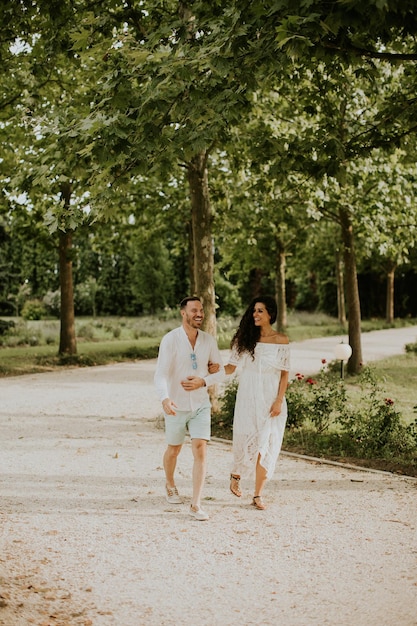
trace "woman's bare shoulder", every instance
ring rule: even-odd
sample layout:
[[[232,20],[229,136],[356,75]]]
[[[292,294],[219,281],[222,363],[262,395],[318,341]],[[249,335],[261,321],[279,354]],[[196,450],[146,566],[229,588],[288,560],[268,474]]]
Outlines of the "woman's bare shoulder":
[[[289,344],[289,341],[288,336],[285,335],[285,334],[277,332],[273,337],[275,345],[276,344]]]

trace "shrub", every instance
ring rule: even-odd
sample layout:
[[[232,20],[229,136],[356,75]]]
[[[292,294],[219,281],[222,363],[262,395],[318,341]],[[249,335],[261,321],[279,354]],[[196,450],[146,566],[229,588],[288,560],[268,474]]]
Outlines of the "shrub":
[[[95,362],[93,357],[89,355],[59,355],[58,360],[58,364],[64,366],[80,366],[89,367],[95,365]]]
[[[302,374],[296,373],[296,379],[289,384],[286,394],[288,409],[288,415],[287,426],[298,427],[309,421],[314,425],[316,432],[321,433],[327,431],[330,425],[338,414],[343,411],[346,401],[346,389],[343,381],[334,373],[323,368],[317,376],[305,378]]]
[[[417,419],[414,420],[414,421],[407,426],[407,431],[409,435],[414,442],[414,444],[417,449]],[[414,410],[415,412],[417,410],[417,406],[416,407],[415,405]]]
[[[4,320],[0,319],[0,336],[3,335],[7,334],[11,329],[15,327],[15,322],[11,320],[9,321]]]
[[[155,345],[147,348],[132,346],[128,348],[123,352],[123,356],[129,359],[147,359],[156,358],[158,355],[159,346]]]
[[[26,320],[40,320],[45,318],[47,313],[46,308],[43,302],[37,299],[27,300],[23,306],[21,313],[22,318]]]
[[[359,379],[361,390],[360,402],[353,408],[346,405],[337,417],[336,421],[355,444],[359,454],[366,458],[377,456],[383,458],[391,458],[410,455],[415,447],[411,428],[404,425],[401,419],[401,415],[394,407],[394,400],[384,396],[376,381],[373,371],[368,367],[364,367]]]
[[[37,346],[42,344],[42,335],[40,329],[38,328],[29,327],[25,322],[20,321],[9,329],[9,333],[2,337],[1,345],[5,347],[30,346]]]
[[[238,378],[233,378],[225,387],[223,392],[219,400],[219,408],[215,413],[213,417],[217,425],[229,432],[232,433],[233,427],[234,410],[238,385]]]
[[[93,325],[89,324],[85,324],[80,326],[77,332],[77,336],[84,339],[91,341],[94,339],[94,329]]]

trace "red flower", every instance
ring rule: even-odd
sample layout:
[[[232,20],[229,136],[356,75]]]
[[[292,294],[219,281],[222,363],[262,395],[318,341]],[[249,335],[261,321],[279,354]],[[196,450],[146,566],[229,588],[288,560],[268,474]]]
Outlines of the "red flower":
[[[388,398],[385,399],[385,403],[388,407],[389,406],[394,404],[394,401],[392,399]]]
[[[304,375],[300,373],[296,373],[296,376],[297,380],[302,380],[304,377]]]
[[[326,364],[327,362],[327,361],[324,357],[321,361],[322,364]]]
[[[308,384],[313,385],[318,383],[314,380],[315,379],[309,378],[306,381]]]

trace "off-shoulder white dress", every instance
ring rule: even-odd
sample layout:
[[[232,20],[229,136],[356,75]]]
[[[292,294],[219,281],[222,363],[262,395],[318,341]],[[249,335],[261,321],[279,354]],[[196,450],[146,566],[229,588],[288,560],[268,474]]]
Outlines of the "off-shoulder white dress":
[[[266,470],[268,480],[272,477],[281,448],[287,417],[287,404],[284,397],[281,414],[275,418],[270,418],[270,408],[277,395],[282,370],[289,371],[290,367],[290,349],[288,344],[274,344],[258,342],[254,350],[254,361],[249,353],[238,354],[233,349],[228,363],[239,366],[238,374],[239,381],[234,414],[233,435],[233,452],[234,460],[232,473],[245,477],[250,477],[254,476],[258,455],[261,454],[260,463]]]

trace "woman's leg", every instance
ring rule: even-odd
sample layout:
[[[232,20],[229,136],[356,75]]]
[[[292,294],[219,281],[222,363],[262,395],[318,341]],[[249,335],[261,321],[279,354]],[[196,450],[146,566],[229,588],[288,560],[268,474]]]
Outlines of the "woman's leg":
[[[256,508],[262,510],[266,509],[266,505],[264,505],[261,498],[263,489],[267,480],[267,473],[265,468],[260,464],[260,459],[261,457],[259,453],[258,455],[256,467],[255,484],[255,493],[253,498],[252,503]]]
[[[255,491],[254,496],[261,496],[262,492],[267,480],[267,473],[265,468],[260,464],[260,459],[261,457],[259,453],[258,455],[256,467],[255,484]]]

